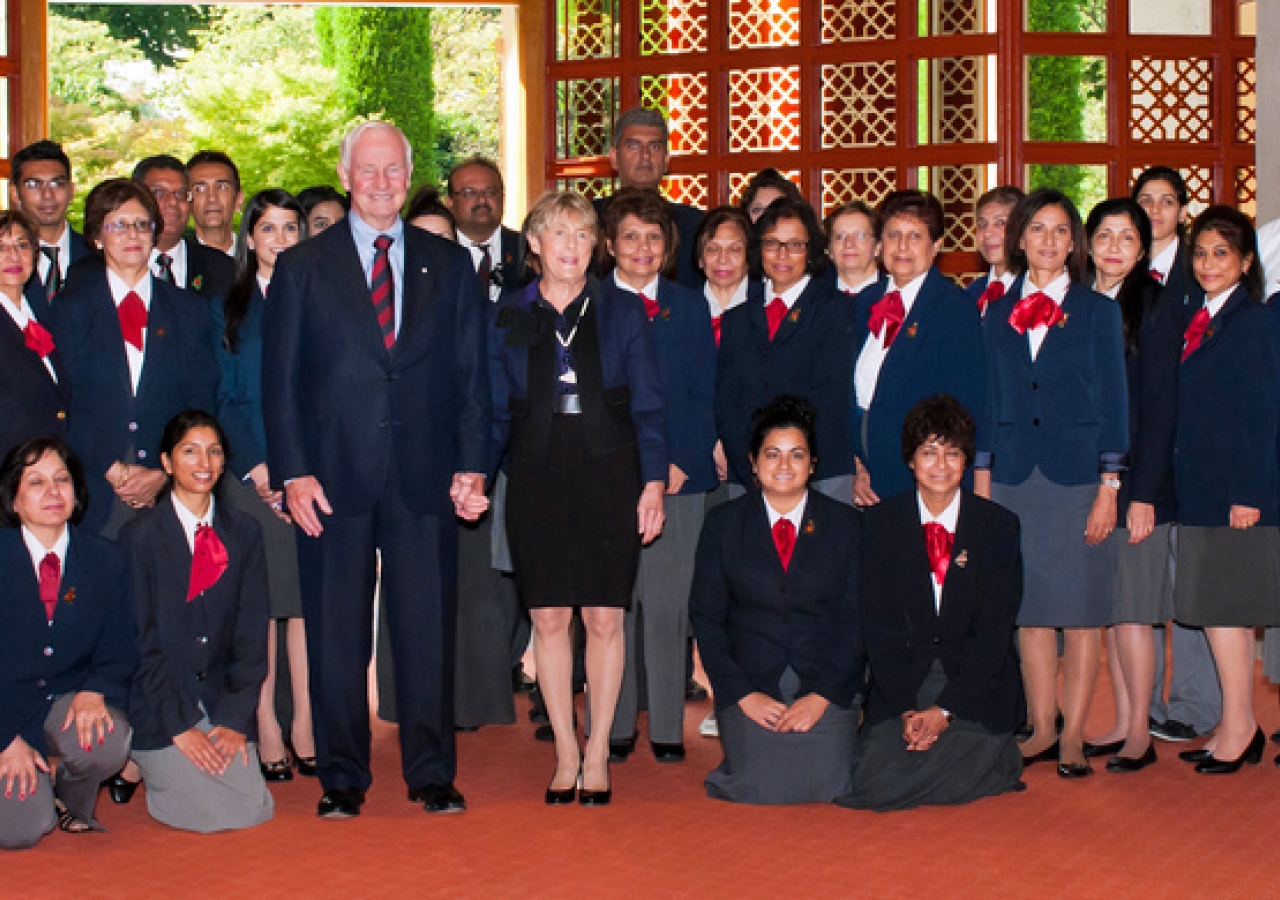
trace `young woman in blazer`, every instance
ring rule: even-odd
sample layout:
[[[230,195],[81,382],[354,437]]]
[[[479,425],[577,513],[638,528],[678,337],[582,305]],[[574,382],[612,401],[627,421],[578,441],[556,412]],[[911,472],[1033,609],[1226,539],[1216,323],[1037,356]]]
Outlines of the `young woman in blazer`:
[[[138,660],[125,564],[115,545],[72,526],[84,510],[87,494],[83,469],[61,440],[35,437],[10,450],[0,470],[0,605],[0,849],[18,849],[32,846],[54,827],[72,834],[103,830],[94,815],[100,782],[119,770],[127,757],[131,728],[124,713]],[[50,759],[58,757],[56,777]]]
[[[1018,623],[1023,676],[1034,731],[1022,747],[1027,762],[1056,759],[1061,777],[1080,778],[1092,772],[1083,755],[1083,731],[1100,661],[1101,628],[1111,622],[1115,577],[1113,548],[1104,541],[1115,527],[1119,472],[1123,470],[1129,445],[1122,325],[1116,304],[1085,286],[1086,238],[1075,206],[1058,191],[1040,188],[1020,202],[1009,219],[1006,247],[1011,264],[1021,274],[1006,294],[989,307],[984,322],[988,379],[987,427],[979,432],[978,474],[974,483],[980,488],[989,480],[991,498],[1020,516],[1026,581]],[[1054,730],[1058,709],[1058,628],[1064,632],[1062,711],[1065,722],[1060,740]]]
[[[257,703],[267,666],[267,574],[260,528],[252,518],[214,499],[214,490],[225,468],[226,437],[216,419],[200,410],[185,410],[168,422],[161,439],[160,462],[172,480],[171,492],[124,527],[120,542],[130,562],[137,629],[142,658],[130,706],[135,732],[133,754],[145,781],[148,810],[155,819],[172,827],[204,833],[249,827],[270,820],[275,805],[262,777],[255,741]]]

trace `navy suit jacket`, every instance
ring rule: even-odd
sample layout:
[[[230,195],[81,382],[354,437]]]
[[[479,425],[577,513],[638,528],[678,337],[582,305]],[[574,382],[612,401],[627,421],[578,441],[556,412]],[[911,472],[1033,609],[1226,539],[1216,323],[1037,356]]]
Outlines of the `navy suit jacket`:
[[[713,687],[717,708],[730,707],[751,692],[761,692],[781,701],[777,683],[789,665],[801,679],[799,696],[815,692],[837,706],[848,706],[856,695],[864,669],[864,653],[860,625],[857,566],[860,525],[858,512],[811,489],[790,564],[784,571],[774,543],[762,494],[754,491],[709,511],[698,545],[689,607],[701,657]]]
[[[989,283],[990,278],[989,273],[980,276],[976,279],[968,284],[964,289],[966,293],[975,303],[979,299]]]
[[[1260,525],[1280,525],[1280,459],[1277,455],[1277,436],[1280,431],[1280,369],[1277,362],[1275,311],[1249,299],[1243,287],[1238,287],[1211,321],[1199,347],[1180,365],[1174,467],[1179,524],[1227,527],[1232,504],[1260,509]]]
[[[5,748],[19,735],[35,750],[45,753],[44,723],[53,702],[67,692],[90,691],[102,693],[107,704],[122,711],[128,707],[130,684],[138,663],[126,566],[116,545],[72,527],[56,612],[50,624],[40,598],[36,572],[19,528],[0,529],[0,648],[0,742]]]
[[[186,289],[207,298],[224,298],[234,283],[236,274],[234,261],[223,251],[200,244],[194,237],[183,237],[187,252]]]
[[[707,302],[703,296],[662,277],[656,299],[662,309],[649,322],[649,330],[656,353],[664,394],[666,430],[670,462],[681,469],[687,478],[680,495],[712,491],[719,483],[712,454],[717,439],[714,413],[716,349]],[[612,278],[608,286],[615,292],[628,293],[612,284]]]
[[[24,292],[33,308],[37,311],[37,318],[41,315],[40,309],[51,304],[47,296],[44,282],[40,278],[38,263],[24,288]],[[70,256],[67,266],[67,275],[70,276],[71,265],[90,254],[81,234],[68,226],[70,250]],[[37,262],[41,252],[37,249]],[[63,281],[64,287],[67,281],[64,277]]]
[[[981,724],[993,733],[1011,733],[1022,722],[1022,685],[1014,641],[1016,617],[1022,600],[1023,573],[1018,519],[1014,514],[967,491],[962,492],[952,553],[939,608],[935,604],[927,547],[914,488],[888,498],[868,511],[861,566],[862,622],[871,672],[865,719],[869,726],[917,708],[917,693],[935,660],[941,660],[948,682],[935,703],[960,718]]]
[[[57,347],[52,352],[49,358],[58,377],[56,382],[39,356],[26,346],[24,335],[7,313],[0,312],[0,455],[18,444],[33,437],[50,436],[65,440],[67,433],[69,396],[66,372]],[[28,295],[28,301],[38,320],[47,326],[49,308],[42,300],[38,303]]]
[[[82,525],[97,532],[109,518],[113,493],[104,476],[114,461],[158,469],[160,436],[169,420],[187,407],[214,411],[219,377],[211,338],[211,316],[207,303],[191,293],[152,278],[152,299],[147,322],[144,363],[136,395],[132,388],[125,346],[104,263],[85,261],[53,305],[54,333],[71,391],[69,443],[85,465],[91,498]]]
[[[676,281],[691,290],[700,291],[705,280],[695,258],[696,236],[705,215],[704,211],[695,207],[666,200],[667,211],[674,225],[678,236]],[[601,197],[591,201],[600,221],[602,235],[604,230],[604,217],[611,197]],[[601,268],[601,276],[607,273]]]
[[[983,422],[986,378],[981,315],[963,291],[936,269],[931,268],[881,368],[870,408],[863,413],[854,394],[850,407],[855,451],[869,471],[873,489],[882,499],[914,486],[912,473],[902,458],[902,429],[907,413],[917,402],[940,393],[950,393],[968,409],[978,424]],[[888,282],[881,282],[859,294],[856,301],[856,332],[853,366],[870,336],[869,326],[872,305],[883,297]],[[852,380],[854,371],[851,366],[848,377]]]
[[[723,314],[717,376],[716,411],[717,427],[729,464],[730,480],[745,487],[755,483],[748,456],[753,412],[781,394],[805,397],[817,408],[817,467],[814,478],[819,480],[850,473],[853,468],[853,447],[849,418],[851,383],[852,304],[834,288],[834,280],[815,275],[782,321],[772,341],[768,337],[763,284],[751,283],[746,302]]]
[[[641,482],[668,481],[669,468],[662,380],[644,307],[637,295],[608,287],[589,276],[586,290],[594,309],[604,409],[593,409],[595,391],[581,379],[593,377],[589,366],[579,365],[576,370],[582,386],[583,413],[592,452],[600,454],[634,443],[638,450]],[[554,326],[550,313],[538,307],[539,285],[538,281],[505,296],[491,311],[489,334],[490,381],[493,394],[493,433],[491,469],[496,468],[505,453],[524,454],[539,460],[549,451],[549,431],[552,413],[551,389],[530,392],[531,380],[547,383],[555,380],[555,345],[544,337]],[[522,421],[519,446],[509,446],[515,419]],[[589,337],[580,332],[574,344],[576,351],[590,352],[583,341]]]
[[[1003,297],[990,305],[984,323],[988,380],[986,410],[987,428],[979,427],[979,465],[991,457],[992,480],[1002,484],[1018,484],[1026,480],[1037,465],[1048,480],[1063,486],[1098,482],[1100,471],[1122,471],[1129,445],[1122,323],[1117,303],[1083,286],[1072,283],[1061,306],[1065,317],[1056,327],[1049,328],[1035,360],[1031,359],[1028,335],[1016,332],[1007,320],[1023,289],[1021,276]]]
[[[226,433],[230,448],[229,467],[236,477],[243,479],[250,470],[266,461],[266,439],[262,400],[263,320],[265,301],[255,280],[248,309],[237,330],[237,344],[235,352],[224,346],[225,320],[223,298],[211,298],[212,327],[211,336],[220,375],[216,414]]]
[[[141,658],[131,704],[134,749],[153,750],[170,745],[174,737],[199,723],[205,712],[213,725],[227,727],[253,740],[256,734],[256,713],[261,686],[267,671],[267,573],[260,528],[257,522],[220,501],[214,507],[213,528],[227,549],[228,566],[216,583],[190,601],[186,600],[193,557],[170,495],[163,495],[154,507],[141,512],[121,530],[120,543],[129,561]]]
[[[273,484],[308,475],[318,478],[336,515],[368,513],[381,495],[394,457],[403,502],[416,514],[454,517],[449,490],[455,472],[486,472],[489,455],[490,401],[485,357],[484,304],[469,253],[456,244],[416,228],[404,228],[403,312],[398,336],[390,352],[385,348],[365,274],[346,218],[324,232],[286,251],[278,258],[263,323],[263,399],[269,468]]]

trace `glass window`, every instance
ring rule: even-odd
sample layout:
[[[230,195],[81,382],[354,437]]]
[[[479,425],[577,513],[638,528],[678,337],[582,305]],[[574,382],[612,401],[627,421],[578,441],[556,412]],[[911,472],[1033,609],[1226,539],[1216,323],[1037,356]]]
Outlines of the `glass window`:
[[[986,83],[990,69],[984,56],[920,60],[918,64],[918,140],[920,144],[939,143],[975,143],[988,141],[986,105],[989,98]]]
[[[1240,36],[1257,36],[1257,3],[1253,0],[1237,0],[1236,32]]]
[[[1067,56],[1028,56],[1026,72],[1026,139],[1031,141],[1100,142],[1107,140],[1106,60],[1101,57]]]
[[[1107,198],[1107,166],[1103,164],[1075,164],[1069,165],[1047,164],[1033,164],[1027,166],[1026,181],[1027,189],[1052,188],[1059,190],[1072,200],[1083,218],[1099,202]]]
[[[1107,28],[1107,0],[1026,0],[1025,11],[1026,31],[1033,32],[1076,33],[1092,33],[1105,32]]]
[[[1210,35],[1212,31],[1212,0],[1129,0],[1130,24],[1130,34]]]

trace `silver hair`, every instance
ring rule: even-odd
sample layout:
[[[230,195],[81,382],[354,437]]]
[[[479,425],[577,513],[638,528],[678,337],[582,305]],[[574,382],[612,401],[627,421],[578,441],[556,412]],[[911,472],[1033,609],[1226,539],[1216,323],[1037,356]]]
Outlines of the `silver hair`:
[[[349,170],[351,157],[353,151],[360,138],[370,131],[382,129],[389,130],[399,137],[404,146],[407,164],[409,169],[413,167],[412,148],[403,131],[393,124],[388,122],[377,120],[371,120],[358,125],[345,135],[340,146],[340,165],[345,169]]]
[[[616,149],[620,145],[624,130],[629,127],[650,127],[660,129],[665,143],[669,138],[668,125],[662,114],[656,110],[644,107],[636,107],[622,113],[615,122],[613,136],[613,145]]]

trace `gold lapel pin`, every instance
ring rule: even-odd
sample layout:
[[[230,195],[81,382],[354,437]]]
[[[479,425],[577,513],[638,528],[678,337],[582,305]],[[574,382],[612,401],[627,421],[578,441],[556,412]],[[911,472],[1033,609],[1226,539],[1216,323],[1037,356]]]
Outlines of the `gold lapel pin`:
[[[963,568],[966,566],[968,558],[967,550],[961,550],[954,560],[956,567]]]
[[[73,605],[76,597],[76,591],[74,586],[71,586],[65,593],[62,601],[69,605]]]
[[[908,336],[912,338],[916,337],[918,332],[918,323],[913,323],[910,327],[907,332]]]
[[[812,535],[816,530],[814,520],[808,520],[805,524],[803,531],[806,535]]]

